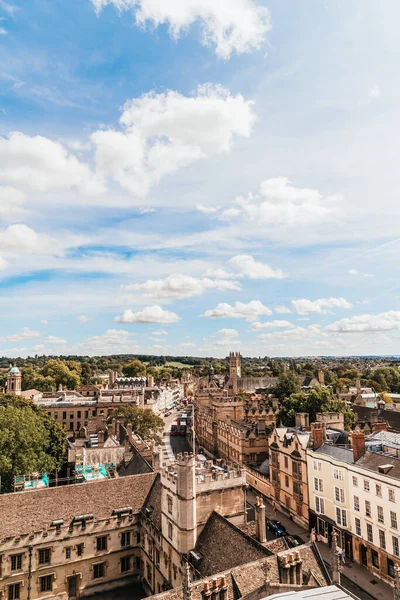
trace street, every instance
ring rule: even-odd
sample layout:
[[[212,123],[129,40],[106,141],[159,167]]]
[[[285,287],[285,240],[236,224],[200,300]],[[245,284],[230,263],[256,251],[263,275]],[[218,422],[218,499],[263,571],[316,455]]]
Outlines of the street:
[[[172,423],[177,420],[184,412],[190,416],[192,415],[192,406],[188,406],[183,410],[172,409],[172,414],[168,417],[164,417],[165,424],[164,431],[164,441],[163,445],[164,459],[174,460],[174,459],[178,453],[191,452],[192,448],[188,441],[188,434],[184,436],[176,435],[178,436],[170,436],[170,428]]]

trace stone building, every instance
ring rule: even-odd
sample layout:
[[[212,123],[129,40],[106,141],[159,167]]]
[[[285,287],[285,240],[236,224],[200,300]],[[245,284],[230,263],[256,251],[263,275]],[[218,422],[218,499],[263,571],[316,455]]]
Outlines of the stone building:
[[[22,387],[22,375],[18,367],[14,365],[14,366],[10,365],[10,369],[7,375],[6,392],[17,395],[21,395]]]

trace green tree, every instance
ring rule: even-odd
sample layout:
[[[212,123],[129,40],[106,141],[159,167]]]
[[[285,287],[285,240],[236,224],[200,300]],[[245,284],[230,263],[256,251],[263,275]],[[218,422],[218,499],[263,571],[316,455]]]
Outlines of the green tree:
[[[135,360],[132,362],[127,364],[122,367],[122,370],[125,376],[130,377],[142,377],[146,376],[146,365],[139,360]]]
[[[153,413],[153,411],[149,409],[143,409],[136,406],[122,406],[115,411],[114,415],[122,415],[124,418],[124,424],[132,423],[133,431],[139,435],[143,439],[147,441],[154,439],[158,444],[162,440],[161,435],[164,428],[164,423],[163,419]]]
[[[300,386],[298,377],[291,371],[280,374],[278,383],[273,390],[273,394],[280,400],[287,398],[293,394],[300,392]]]
[[[286,426],[290,427],[295,425],[295,414],[301,412],[308,413],[309,417],[310,423],[315,421],[317,412],[338,412],[344,414],[344,423],[346,429],[350,429],[355,422],[355,416],[346,402],[334,398],[332,391],[328,388],[316,387],[307,392],[304,391],[290,395],[281,406],[279,413],[279,422]]]
[[[14,477],[30,473],[35,471],[41,473],[58,471],[61,467],[66,446],[66,431],[54,420],[49,417],[47,413],[27,400],[10,394],[0,394],[0,464],[1,492],[13,492]]]

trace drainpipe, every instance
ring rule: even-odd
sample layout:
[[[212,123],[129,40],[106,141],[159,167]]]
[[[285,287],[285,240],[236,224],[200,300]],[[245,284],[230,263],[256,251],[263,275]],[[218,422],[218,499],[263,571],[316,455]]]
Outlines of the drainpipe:
[[[32,570],[32,560],[33,548],[30,544],[29,549],[29,557],[28,576],[28,581],[27,596],[27,600],[31,600],[31,590]]]

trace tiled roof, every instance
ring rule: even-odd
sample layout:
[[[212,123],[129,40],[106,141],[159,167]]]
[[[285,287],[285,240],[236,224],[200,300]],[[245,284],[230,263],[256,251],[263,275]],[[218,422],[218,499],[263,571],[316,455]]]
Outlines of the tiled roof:
[[[251,537],[240,530],[240,529],[216,512],[213,511],[197,540],[195,550],[200,553],[202,557],[195,565],[201,576],[203,577],[260,559],[271,555],[272,553]]]
[[[357,461],[357,465],[380,474],[379,467],[390,465],[393,465],[391,469],[386,472],[387,477],[388,476],[396,479],[400,479],[400,459],[396,457],[386,455],[374,452],[367,452]]]
[[[161,480],[159,475],[157,475],[154,481],[150,491],[146,500],[143,507],[143,512],[157,529],[161,530],[161,497],[162,487]]]
[[[11,536],[17,536],[47,529],[54,520],[63,519],[65,523],[70,523],[74,516],[92,513],[97,521],[111,517],[112,510],[129,506],[135,514],[140,511],[153,482],[155,477],[154,473],[145,474],[79,484],[0,495],[0,539]]]

